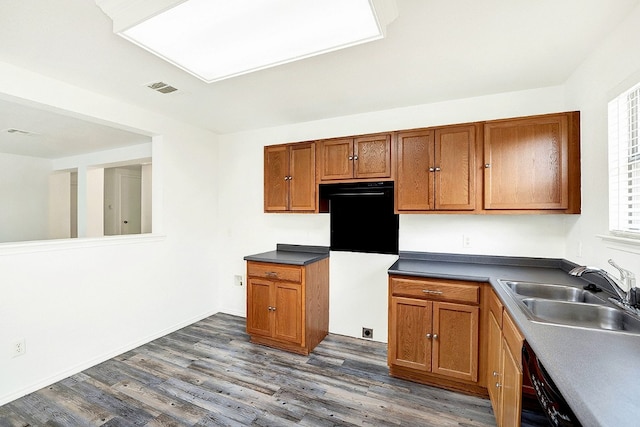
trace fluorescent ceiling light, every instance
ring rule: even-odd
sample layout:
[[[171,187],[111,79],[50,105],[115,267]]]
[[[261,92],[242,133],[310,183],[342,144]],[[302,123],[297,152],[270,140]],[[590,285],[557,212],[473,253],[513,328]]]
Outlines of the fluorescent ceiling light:
[[[118,34],[188,72],[207,82],[212,82],[382,38],[385,22],[381,20],[397,13],[395,9],[388,11],[392,0],[382,0],[388,4],[374,9],[373,2],[382,3],[377,0],[187,0],[144,17],[120,30],[115,17],[103,6],[109,0],[96,0],[105,11],[113,17],[115,30]],[[120,21],[135,21],[135,17],[127,16]]]

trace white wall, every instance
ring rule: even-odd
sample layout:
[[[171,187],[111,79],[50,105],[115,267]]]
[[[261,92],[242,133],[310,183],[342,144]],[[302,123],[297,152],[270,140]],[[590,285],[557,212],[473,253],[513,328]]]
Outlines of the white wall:
[[[211,165],[217,163],[217,137],[213,134],[140,109],[133,106],[0,62],[0,92],[5,96],[19,97],[96,119],[103,123],[121,124],[129,128],[163,136],[160,154],[154,151],[154,182],[162,181],[162,191],[153,193],[154,209],[158,203],[163,235],[51,241],[19,245],[0,244],[0,405],[31,391],[198,319],[218,311],[218,301],[216,261],[218,253],[217,218],[217,197],[218,173]],[[14,358],[9,355],[13,342],[26,338],[26,355]]]
[[[49,176],[52,167],[50,160],[25,156],[0,153],[0,195],[2,195],[2,201],[0,205],[0,242],[24,241],[38,239],[46,239],[48,235],[48,220]]]
[[[596,236],[608,234],[608,224],[607,103],[621,92],[640,81],[640,6],[638,6],[614,32],[597,46],[592,54],[580,66],[566,84],[567,98],[570,107],[581,110],[582,203],[583,213],[571,226],[566,243],[567,258],[577,263],[605,267],[617,275],[616,270],[608,266],[607,259],[612,258],[623,267],[631,270],[640,278],[640,245],[631,245],[604,240]]]
[[[226,184],[220,188],[220,213],[221,235],[226,250],[221,254],[218,277],[223,311],[245,315],[245,289],[233,286],[233,274],[245,274],[243,256],[271,250],[279,243],[329,245],[329,214],[263,214],[263,146],[273,144],[437,125],[565,111],[564,88],[559,86],[527,91],[494,95],[385,111],[221,136],[219,171]],[[567,225],[575,221],[575,216],[555,215],[400,215],[400,250],[530,256],[565,257],[565,232]],[[373,327],[375,340],[387,341],[387,282],[386,271],[396,258],[388,256],[331,252],[330,289],[331,295],[330,332],[361,337],[361,327]],[[472,244],[470,248],[462,248],[462,234],[470,235]]]

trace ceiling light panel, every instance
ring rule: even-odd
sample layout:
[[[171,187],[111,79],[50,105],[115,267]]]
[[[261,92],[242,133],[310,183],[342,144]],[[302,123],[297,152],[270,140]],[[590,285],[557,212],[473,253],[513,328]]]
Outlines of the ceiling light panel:
[[[285,63],[382,38],[383,34],[373,6],[370,0],[188,0],[173,7],[123,31],[120,35],[207,82],[212,82]]]

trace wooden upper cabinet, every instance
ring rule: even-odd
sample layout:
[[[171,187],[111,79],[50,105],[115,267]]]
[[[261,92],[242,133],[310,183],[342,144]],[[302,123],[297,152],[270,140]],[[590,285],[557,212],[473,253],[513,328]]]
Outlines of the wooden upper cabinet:
[[[476,137],[477,125],[465,125],[404,132],[399,133],[397,139],[397,177],[396,181],[397,195],[396,205],[399,212],[442,210],[474,210],[476,206]]]
[[[320,167],[321,180],[340,180],[353,178],[353,138],[346,139],[328,140],[319,141],[321,169]]]
[[[398,211],[425,211],[434,209],[433,174],[430,169],[435,162],[434,155],[434,134],[432,130],[422,130],[424,131],[400,132],[397,137],[397,160],[398,164],[396,182],[396,205]]]
[[[294,144],[290,146],[290,155],[289,192],[290,196],[289,203],[289,210],[299,212],[303,211],[312,212],[316,210],[316,198],[315,161],[315,144],[310,143],[304,144]]]
[[[367,137],[359,137],[354,139],[354,178],[387,178],[391,177],[391,135],[386,134],[384,135],[378,135]]]
[[[314,212],[316,208],[315,155],[315,143],[298,143],[285,145],[267,146],[264,150],[264,212]]]
[[[264,152],[264,207],[265,211],[284,211],[288,210],[289,186],[288,187],[289,164],[289,150],[287,146],[283,145],[273,146],[265,147]]]
[[[484,128],[484,208],[490,210],[494,209],[517,210],[562,210],[568,213],[579,213],[580,205],[579,113],[573,112],[485,122]]]
[[[318,141],[320,181],[350,180],[354,179],[391,178],[391,134],[386,134],[379,135],[365,136],[360,137]]]

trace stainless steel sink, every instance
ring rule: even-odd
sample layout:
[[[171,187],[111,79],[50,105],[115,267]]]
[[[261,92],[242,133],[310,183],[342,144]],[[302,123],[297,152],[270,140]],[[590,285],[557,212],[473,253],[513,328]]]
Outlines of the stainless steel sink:
[[[521,301],[529,311],[535,320],[571,326],[618,331],[624,331],[634,333],[640,333],[640,319],[633,316],[617,308],[600,305],[549,300],[533,298],[526,298]]]
[[[636,334],[640,334],[640,317],[618,307],[607,300],[608,294],[594,294],[579,287],[558,284],[517,281],[500,280],[501,284],[508,290],[524,314],[532,321],[576,328],[586,328]]]
[[[526,297],[538,298],[554,300],[585,303],[598,304],[602,304],[605,302],[591,293],[582,289],[574,287],[562,285],[530,282],[509,281],[502,282],[514,293],[521,296]]]

